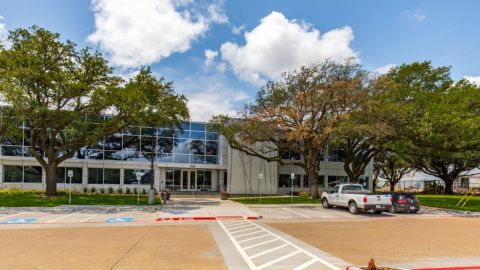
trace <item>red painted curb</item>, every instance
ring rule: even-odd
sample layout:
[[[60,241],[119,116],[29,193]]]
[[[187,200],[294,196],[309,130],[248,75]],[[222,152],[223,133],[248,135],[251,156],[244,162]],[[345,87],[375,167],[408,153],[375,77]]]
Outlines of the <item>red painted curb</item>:
[[[255,216],[217,216],[215,217],[172,217],[158,218],[154,220],[157,221],[204,221],[211,220],[209,221],[216,220],[229,220],[233,219],[242,220],[255,220],[259,218]]]
[[[417,268],[411,270],[459,270],[476,269],[480,269],[480,266],[460,266],[456,267],[449,267],[431,268]]]

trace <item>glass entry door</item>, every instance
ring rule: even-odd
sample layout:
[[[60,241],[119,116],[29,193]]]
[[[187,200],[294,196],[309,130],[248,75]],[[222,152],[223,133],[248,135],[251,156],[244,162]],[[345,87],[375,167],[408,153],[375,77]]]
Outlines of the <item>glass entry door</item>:
[[[181,185],[181,189],[187,191],[192,191],[197,190],[196,188],[197,176],[196,171],[192,170],[183,170],[182,173]]]

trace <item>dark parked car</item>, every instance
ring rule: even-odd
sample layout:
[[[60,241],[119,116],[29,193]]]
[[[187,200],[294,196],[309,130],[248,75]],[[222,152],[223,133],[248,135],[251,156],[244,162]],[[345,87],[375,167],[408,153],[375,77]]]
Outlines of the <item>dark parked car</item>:
[[[420,209],[420,203],[419,201],[414,194],[407,193],[401,192],[389,192],[389,194],[391,194],[393,198],[392,205],[389,210],[392,213],[400,212],[404,212],[417,213]]]

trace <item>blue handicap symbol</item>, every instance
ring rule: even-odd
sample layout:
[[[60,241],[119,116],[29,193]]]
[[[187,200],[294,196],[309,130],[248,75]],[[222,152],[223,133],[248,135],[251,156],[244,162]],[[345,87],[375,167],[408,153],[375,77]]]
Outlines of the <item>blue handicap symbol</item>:
[[[133,220],[133,218],[131,217],[114,217],[116,218],[112,218],[106,219],[107,224],[108,223],[113,223],[128,222],[132,222]]]
[[[1,222],[4,224],[22,224],[31,223],[37,220],[37,218],[14,218]]]

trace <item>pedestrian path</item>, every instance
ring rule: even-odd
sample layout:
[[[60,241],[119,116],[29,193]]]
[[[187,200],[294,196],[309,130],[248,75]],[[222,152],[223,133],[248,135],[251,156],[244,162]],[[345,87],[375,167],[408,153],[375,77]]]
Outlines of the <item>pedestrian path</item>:
[[[282,233],[269,228],[265,225],[260,225],[253,221],[247,220],[217,220],[218,223],[224,231],[248,266],[249,269],[259,270],[264,269],[293,269],[297,270],[306,269],[318,269],[339,270],[344,268],[347,263],[335,257],[315,249],[300,241],[291,239]]]

